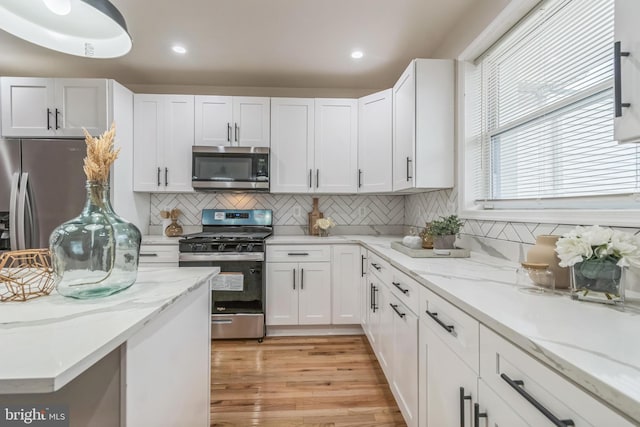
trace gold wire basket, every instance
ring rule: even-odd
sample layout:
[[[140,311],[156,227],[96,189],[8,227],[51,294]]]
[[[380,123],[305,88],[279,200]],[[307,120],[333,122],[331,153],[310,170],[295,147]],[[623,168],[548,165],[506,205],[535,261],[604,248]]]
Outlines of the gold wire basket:
[[[26,301],[41,296],[47,295],[53,290],[55,283],[49,249],[30,249],[25,250],[6,252],[0,255],[0,302],[11,301]]]

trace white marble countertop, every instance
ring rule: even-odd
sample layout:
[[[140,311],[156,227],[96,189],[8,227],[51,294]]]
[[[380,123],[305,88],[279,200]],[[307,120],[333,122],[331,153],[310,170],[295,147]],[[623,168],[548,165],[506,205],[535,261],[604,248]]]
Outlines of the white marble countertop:
[[[640,311],[634,307],[625,309],[593,303],[573,301],[568,295],[541,295],[528,293],[516,286],[516,263],[473,252],[470,258],[412,258],[390,248],[391,241],[401,240],[400,236],[387,237],[352,235],[323,238],[304,236],[272,236],[267,244],[359,243],[372,250],[396,267],[413,277],[425,286],[449,301],[569,379],[640,423]]]
[[[137,282],[129,288],[117,294],[103,298],[78,300],[61,296],[57,292],[25,302],[0,302],[0,394],[43,393],[56,391],[72,380],[103,357],[125,342],[158,314],[180,301],[189,293],[209,283],[210,278],[219,272],[219,268],[150,268],[140,267]]]
[[[142,244],[149,245],[178,245],[180,240],[183,236],[175,237],[169,237],[162,235],[143,235],[142,238]]]

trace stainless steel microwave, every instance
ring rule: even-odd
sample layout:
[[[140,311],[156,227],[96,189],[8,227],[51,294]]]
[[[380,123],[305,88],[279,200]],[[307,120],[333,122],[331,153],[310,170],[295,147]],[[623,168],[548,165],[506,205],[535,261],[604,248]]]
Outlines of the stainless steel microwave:
[[[195,190],[264,191],[269,191],[269,148],[263,147],[192,146],[192,185]]]

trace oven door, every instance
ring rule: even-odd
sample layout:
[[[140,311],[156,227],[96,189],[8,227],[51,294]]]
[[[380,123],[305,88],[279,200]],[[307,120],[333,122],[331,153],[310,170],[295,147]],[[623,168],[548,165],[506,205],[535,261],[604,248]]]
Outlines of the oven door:
[[[211,289],[212,304],[211,331],[212,339],[243,338],[256,338],[261,340],[265,335],[264,303],[265,299],[264,253],[230,254],[188,253],[181,253],[179,263],[180,267],[220,267],[220,273],[212,280]]]
[[[269,191],[269,149],[264,147],[237,147],[215,146],[193,146],[192,151],[192,185],[194,189],[213,190],[229,189],[233,190]]]

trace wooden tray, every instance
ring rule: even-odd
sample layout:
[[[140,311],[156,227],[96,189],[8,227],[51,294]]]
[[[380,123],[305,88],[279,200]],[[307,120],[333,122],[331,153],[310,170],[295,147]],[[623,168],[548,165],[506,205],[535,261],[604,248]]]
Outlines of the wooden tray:
[[[414,258],[468,258],[470,255],[470,250],[461,248],[440,250],[435,251],[448,251],[448,253],[438,253],[434,252],[434,249],[416,249],[408,248],[398,241],[399,242],[391,242],[391,248],[403,253]]]

